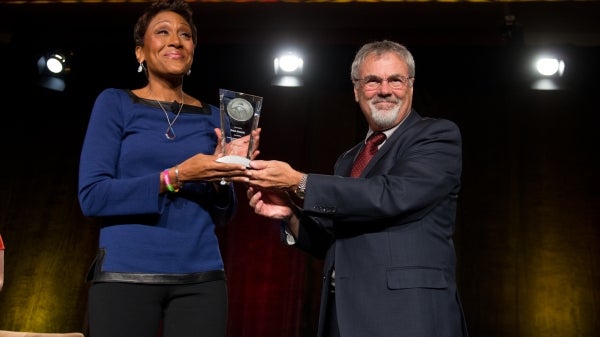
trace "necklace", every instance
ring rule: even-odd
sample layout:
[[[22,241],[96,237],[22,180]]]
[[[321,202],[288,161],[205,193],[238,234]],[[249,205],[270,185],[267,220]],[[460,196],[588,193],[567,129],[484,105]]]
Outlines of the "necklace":
[[[168,127],[165,131],[165,137],[170,140],[174,140],[176,137],[176,135],[173,128],[173,125],[180,115],[181,112],[184,104],[184,96],[183,91],[181,91],[182,97],[182,101],[180,105],[179,104],[179,109],[174,119],[171,121],[169,117],[167,112],[158,99],[155,98],[156,103],[157,102],[161,109],[164,113],[168,123]],[[153,96],[155,96],[154,95],[150,89],[148,89]]]

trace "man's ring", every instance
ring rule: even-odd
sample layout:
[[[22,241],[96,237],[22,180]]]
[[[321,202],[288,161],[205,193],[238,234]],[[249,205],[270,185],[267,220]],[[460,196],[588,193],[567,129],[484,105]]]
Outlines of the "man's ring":
[[[224,186],[228,184],[229,183],[225,180],[224,176],[222,179],[221,177],[220,184],[222,186]]]

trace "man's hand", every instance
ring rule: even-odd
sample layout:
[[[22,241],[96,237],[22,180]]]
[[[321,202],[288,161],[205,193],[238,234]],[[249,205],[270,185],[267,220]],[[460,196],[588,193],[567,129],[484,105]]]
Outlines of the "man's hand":
[[[251,187],[247,188],[247,195],[249,199],[249,204],[254,210],[256,214],[270,218],[289,222],[294,214],[292,209],[293,203],[291,199],[287,193],[279,191],[267,191],[261,190]]]
[[[260,160],[254,160],[250,162],[251,174],[250,185],[264,189],[284,191],[289,191],[293,192],[297,187],[304,174],[293,169],[290,165],[285,162],[273,160],[268,161]]]

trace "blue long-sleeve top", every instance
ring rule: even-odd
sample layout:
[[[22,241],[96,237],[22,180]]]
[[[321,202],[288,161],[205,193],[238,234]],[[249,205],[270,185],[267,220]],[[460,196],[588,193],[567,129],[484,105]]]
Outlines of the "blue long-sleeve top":
[[[201,108],[189,105],[184,106],[179,116],[172,126],[176,137],[171,141],[164,136],[168,126],[165,113],[156,101],[139,98],[128,90],[109,88],[99,94],[92,109],[80,159],[78,196],[82,212],[85,216],[102,218],[99,240],[100,261],[96,261],[96,269],[103,272],[143,274],[191,274],[224,269],[215,229],[216,224],[226,223],[233,215],[236,205],[235,194],[232,187],[217,191],[212,182],[186,182],[178,193],[159,193],[161,171],[171,167],[198,153],[213,154],[217,139],[213,129],[220,126],[219,108],[207,104]],[[161,102],[172,122],[175,118],[179,107],[177,103]]]

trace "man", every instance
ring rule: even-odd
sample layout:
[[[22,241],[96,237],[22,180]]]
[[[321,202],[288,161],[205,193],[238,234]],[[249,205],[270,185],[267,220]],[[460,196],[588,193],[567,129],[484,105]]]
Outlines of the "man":
[[[370,127],[366,137],[383,131],[386,139],[362,172],[351,172],[355,159],[365,144],[360,143],[339,157],[334,168],[334,175],[305,174],[280,161],[251,161],[253,171],[248,192],[251,206],[258,215],[284,220],[287,242],[324,260],[324,278],[318,332],[318,337],[413,337],[468,336],[455,280],[455,254],[452,240],[461,175],[461,136],[458,127],[448,120],[421,117],[412,107],[415,64],[411,54],[403,45],[385,40],[366,44],[356,54],[351,69],[355,97]],[[288,193],[304,199],[302,208],[294,204]]]

